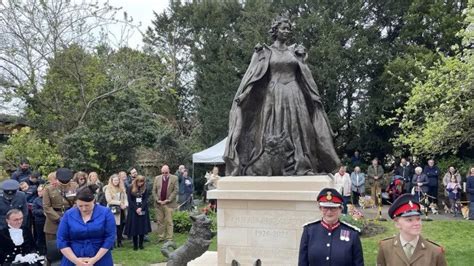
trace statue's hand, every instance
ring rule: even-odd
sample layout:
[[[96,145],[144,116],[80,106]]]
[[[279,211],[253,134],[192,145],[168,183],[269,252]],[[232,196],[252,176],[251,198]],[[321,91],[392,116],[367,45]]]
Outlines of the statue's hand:
[[[240,98],[238,97],[234,100],[237,104],[237,106],[240,106],[242,102]]]
[[[295,49],[295,55],[302,58],[304,62],[306,60],[308,56],[307,53],[306,48],[302,45],[298,45]]]
[[[306,53],[306,48],[302,45],[298,45],[295,49],[295,53],[300,56],[305,56],[307,52]]]

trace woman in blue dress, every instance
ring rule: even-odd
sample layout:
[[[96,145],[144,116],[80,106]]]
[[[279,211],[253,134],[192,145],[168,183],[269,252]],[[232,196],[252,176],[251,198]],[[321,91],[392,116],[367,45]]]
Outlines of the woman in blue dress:
[[[94,193],[97,187],[96,185],[84,186],[77,194],[76,201],[76,206],[67,211],[62,218],[60,222],[57,234],[57,247],[64,256],[61,262],[61,266],[70,265],[78,265],[113,266],[113,261],[111,252],[116,236],[116,228],[114,216],[108,208],[95,203]]]

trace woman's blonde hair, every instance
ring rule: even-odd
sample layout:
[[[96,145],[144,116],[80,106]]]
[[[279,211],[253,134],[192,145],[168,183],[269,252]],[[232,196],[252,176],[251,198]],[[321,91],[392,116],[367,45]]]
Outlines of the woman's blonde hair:
[[[91,172],[90,172],[87,178],[87,183],[90,184],[95,184],[99,182],[100,182],[99,176],[98,176],[97,172],[93,172],[95,171]],[[96,178],[96,182],[92,183],[91,178],[93,176],[97,177]]]
[[[107,189],[111,189],[115,192],[125,192],[125,187],[123,181],[119,178],[118,174],[114,174],[110,176],[108,184]],[[119,182],[118,186],[115,186],[113,183],[113,179],[116,178],[120,181]]]
[[[471,166],[470,168],[469,166],[466,176],[467,177],[471,176],[471,170],[474,169],[474,166]]]

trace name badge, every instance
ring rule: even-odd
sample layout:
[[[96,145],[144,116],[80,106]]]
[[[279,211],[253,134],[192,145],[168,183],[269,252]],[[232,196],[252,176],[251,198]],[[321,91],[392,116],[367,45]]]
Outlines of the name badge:
[[[69,198],[70,197],[75,197],[76,196],[76,192],[74,191],[67,191],[65,195],[65,196]]]
[[[141,198],[136,198],[136,203],[142,203],[142,198],[140,197]]]

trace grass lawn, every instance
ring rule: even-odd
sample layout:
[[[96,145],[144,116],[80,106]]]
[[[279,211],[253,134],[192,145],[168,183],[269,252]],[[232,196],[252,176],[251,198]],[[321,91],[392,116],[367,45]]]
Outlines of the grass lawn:
[[[445,249],[448,265],[461,266],[465,266],[474,265],[474,222],[470,221],[434,221],[423,223],[423,236],[443,246]],[[124,247],[113,249],[113,254],[114,262],[126,266],[143,266],[155,263],[167,261],[160,252],[161,244],[157,245],[157,237],[155,233],[149,234],[151,241],[145,243],[145,249],[136,251],[133,250],[131,241],[124,241]],[[378,242],[382,239],[392,236],[396,233],[393,222],[389,221],[380,223],[389,229],[385,233],[375,236],[367,238],[362,238],[362,241],[364,253],[365,265],[375,265],[378,248]],[[175,241],[181,246],[188,236],[184,234],[175,234]],[[208,250],[217,250],[216,243],[216,237]]]
[[[124,266],[146,266],[154,263],[165,262],[166,258],[162,255],[160,249],[163,243],[157,244],[157,234],[155,233],[149,234],[150,242],[144,242],[144,250],[133,251],[133,244],[131,240],[124,240],[124,246],[120,248],[116,248],[112,251],[114,263],[118,264],[122,264]],[[180,246],[185,242],[187,238],[187,234],[174,234],[174,239],[178,246]],[[212,252],[217,250],[216,236],[213,240],[213,242],[209,248]]]

